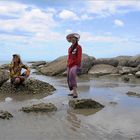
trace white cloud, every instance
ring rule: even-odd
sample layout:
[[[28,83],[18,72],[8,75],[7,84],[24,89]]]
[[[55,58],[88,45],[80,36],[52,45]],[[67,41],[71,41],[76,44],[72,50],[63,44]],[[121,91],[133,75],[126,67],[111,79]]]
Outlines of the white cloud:
[[[47,33],[36,33],[34,37],[33,36],[32,41],[36,41],[34,42],[39,41],[52,41],[56,40],[54,41],[62,40],[63,39],[61,34],[59,33],[53,32],[51,31]]]
[[[59,17],[64,20],[70,19],[73,20],[78,20],[78,18],[76,14],[76,13],[73,12],[69,10],[64,10],[59,13]]]
[[[120,27],[124,26],[124,22],[118,19],[115,19],[114,22],[115,25]]]
[[[129,0],[116,1],[108,0],[104,1],[106,0],[102,0],[100,1],[88,1],[86,5],[87,5],[86,11],[89,13],[91,13],[99,16],[103,16],[103,17],[111,15],[117,13],[125,13],[127,12],[139,10],[140,12],[140,1],[136,0],[127,1]]]
[[[10,34],[4,35],[2,33],[1,39],[2,41],[2,37],[6,42],[6,38],[7,36],[7,40],[15,40],[17,39],[22,41],[22,39],[28,40],[32,40],[35,39],[39,41],[40,39],[40,41],[44,39],[45,40],[51,40],[55,39],[60,38],[59,33],[56,33],[52,31],[54,28],[58,26],[58,24],[54,19],[55,9],[49,8],[45,10],[47,11],[39,9],[38,7],[27,5],[16,3],[8,2],[10,3],[4,2],[6,3],[2,2],[4,3],[0,3],[0,15],[5,16],[9,15],[7,19],[0,18],[0,30],[6,32],[10,32]],[[19,31],[24,34],[25,33],[30,35],[25,38],[25,36],[21,34],[20,36],[16,35],[14,35],[17,31]],[[16,16],[16,18],[11,18],[14,16]],[[10,35],[12,39],[9,38]],[[12,34],[13,32],[14,34]]]
[[[21,18],[14,19],[2,20],[1,18],[0,23],[0,29],[6,31],[10,31],[19,30],[25,32],[23,31],[28,32],[43,32],[50,29],[51,28],[57,25],[56,24],[56,23],[53,18],[53,14],[51,13],[47,13],[43,12],[39,9],[35,8],[30,11],[24,11],[23,15],[22,13],[20,17]]]
[[[72,29],[66,29],[66,31],[64,32],[68,33],[72,33]]]
[[[87,20],[94,19],[92,17],[87,14],[83,14],[82,16],[81,14],[81,20]]]
[[[103,42],[106,43],[104,42],[112,43],[125,41],[125,39],[123,38],[118,37],[110,35],[93,35],[89,32],[79,32],[80,36],[81,34],[81,39],[79,39],[85,42],[87,41],[87,42],[91,41],[92,42]]]
[[[6,2],[2,1],[0,3],[0,15],[15,16],[17,17],[18,16],[22,13],[24,12],[27,7],[27,5],[14,2],[8,2],[4,1]]]

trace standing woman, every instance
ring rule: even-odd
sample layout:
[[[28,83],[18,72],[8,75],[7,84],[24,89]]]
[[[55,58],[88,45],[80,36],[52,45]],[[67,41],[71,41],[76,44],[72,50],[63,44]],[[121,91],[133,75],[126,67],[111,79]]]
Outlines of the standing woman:
[[[80,69],[81,65],[82,53],[82,49],[80,45],[79,46],[78,42],[80,38],[80,35],[76,33],[74,33],[67,35],[66,38],[68,42],[72,43],[72,44],[68,50],[68,61],[67,68],[68,66],[67,71],[67,76],[68,84],[70,91],[73,91],[72,94],[68,94],[69,96],[73,96],[73,98],[77,98],[78,97],[77,90],[77,81],[76,79],[77,73]]]

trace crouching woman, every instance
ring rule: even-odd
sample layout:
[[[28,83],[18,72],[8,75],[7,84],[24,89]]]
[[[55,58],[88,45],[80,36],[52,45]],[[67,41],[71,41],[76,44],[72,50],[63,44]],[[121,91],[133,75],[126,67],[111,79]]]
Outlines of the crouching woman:
[[[28,78],[30,74],[30,70],[29,67],[23,64],[19,55],[15,54],[14,53],[12,61],[9,67],[10,74],[10,78],[11,84],[17,87],[18,86],[22,84],[23,84],[24,81]],[[21,73],[22,69],[26,69],[27,70],[23,73]]]

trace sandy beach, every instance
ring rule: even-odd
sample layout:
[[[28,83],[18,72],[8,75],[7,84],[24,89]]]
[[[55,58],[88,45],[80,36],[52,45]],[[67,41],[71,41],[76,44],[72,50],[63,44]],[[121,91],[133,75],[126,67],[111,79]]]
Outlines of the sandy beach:
[[[31,77],[47,82],[53,85],[56,89],[52,95],[46,97],[41,95],[25,95],[27,96],[21,95],[11,95],[12,101],[8,102],[5,102],[6,95],[4,96],[2,95],[0,99],[0,105],[1,109],[6,110],[14,114],[13,118],[9,120],[0,120],[0,139],[3,140],[39,140],[39,139],[44,140],[86,140],[112,140],[140,140],[140,117],[139,119],[140,111],[139,109],[140,105],[140,98],[134,97],[130,97],[125,93],[128,91],[140,92],[140,81],[132,79],[130,82],[126,83],[122,81],[119,77],[115,76],[103,76],[99,78],[92,77],[87,75],[78,77],[78,91],[80,99],[85,98],[91,98],[106,106],[101,110],[88,109],[80,110],[72,110],[68,105],[68,101],[72,98],[67,96],[69,92],[66,82],[66,77],[51,77],[40,75],[32,74]],[[32,113],[26,114],[20,111],[21,107],[38,103],[42,102],[48,103],[50,102],[56,105],[58,109],[56,112],[48,113]]]

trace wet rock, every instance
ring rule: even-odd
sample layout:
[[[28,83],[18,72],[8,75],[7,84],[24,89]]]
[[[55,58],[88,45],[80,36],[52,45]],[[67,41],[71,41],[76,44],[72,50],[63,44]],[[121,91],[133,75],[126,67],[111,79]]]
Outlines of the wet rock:
[[[131,74],[129,73],[134,74],[139,70],[139,67],[134,68],[132,67],[120,67],[119,65],[118,70],[119,68],[119,74],[123,75],[124,74]]]
[[[13,115],[7,111],[0,110],[0,118],[3,119],[9,119],[13,117]]]
[[[41,104],[37,104],[27,107],[22,107],[21,111],[28,113],[31,112],[50,112],[58,110],[57,109],[57,107],[51,103],[39,103]]]
[[[135,73],[135,76],[138,78],[140,78],[140,71],[139,71]]]
[[[5,100],[5,102],[11,102],[13,99],[9,97],[6,97]]]
[[[135,92],[129,91],[126,93],[128,96],[132,96],[139,97],[140,99],[140,94]]]
[[[101,59],[96,59],[94,62],[95,65],[100,64],[104,64],[111,65],[117,67],[118,65],[118,60],[117,60],[113,58],[99,58]]]
[[[131,72],[132,68],[130,67],[121,67],[119,70],[119,74],[123,75],[124,74],[129,74]]]
[[[42,75],[42,73],[38,71],[34,71],[36,72],[32,72],[32,74],[41,75]]]
[[[108,103],[112,104],[110,105],[117,105],[119,103],[112,101]]]
[[[3,84],[0,88],[0,94],[5,94],[9,95],[10,94],[15,94],[13,93],[18,94],[43,94],[50,95],[53,93],[51,92],[55,90],[55,88],[53,86],[48,83],[40,81],[41,80],[29,79],[23,84],[25,85],[21,85],[17,88],[16,88],[13,86],[11,86],[10,82],[7,82]]]
[[[101,64],[97,64],[99,65],[94,65],[89,71],[88,73],[94,75],[100,76],[108,74],[114,74],[118,73],[118,69],[116,67],[109,65]]]
[[[126,82],[130,81],[130,79],[128,75],[124,76],[123,75],[122,79],[125,83]]]
[[[91,109],[91,108],[95,109],[99,108],[103,108],[104,106],[97,102],[91,99],[78,99],[76,100],[70,100],[69,102],[69,106],[75,109]]]
[[[9,79],[9,72],[5,70],[1,70],[0,68],[0,86]]]

